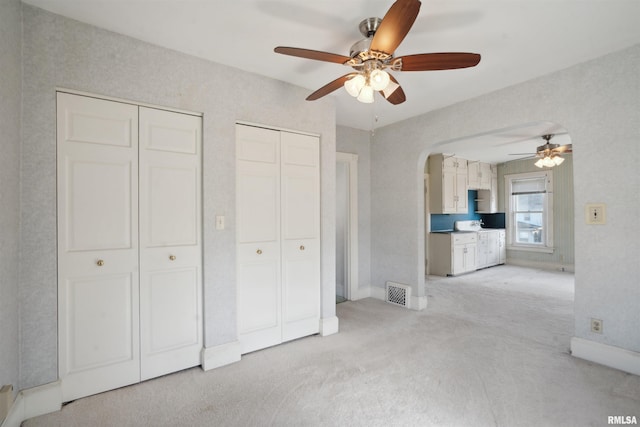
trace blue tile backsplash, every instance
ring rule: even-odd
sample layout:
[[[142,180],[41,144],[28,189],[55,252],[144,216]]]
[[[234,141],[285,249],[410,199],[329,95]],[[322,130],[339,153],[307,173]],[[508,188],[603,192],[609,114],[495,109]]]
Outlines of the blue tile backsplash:
[[[468,190],[468,205],[469,209],[467,214],[431,214],[431,231],[453,230],[455,221],[464,220],[478,220],[482,219],[485,227],[488,228],[505,228],[505,213],[485,214],[479,214],[475,212],[477,208],[476,202],[477,194],[477,190]]]

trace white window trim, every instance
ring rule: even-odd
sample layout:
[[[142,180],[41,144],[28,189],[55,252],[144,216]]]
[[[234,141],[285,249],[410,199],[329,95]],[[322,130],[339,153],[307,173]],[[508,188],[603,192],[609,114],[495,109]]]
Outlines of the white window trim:
[[[506,216],[507,242],[506,246],[508,250],[513,250],[546,253],[553,253],[555,249],[553,245],[553,170],[540,170],[542,171],[504,175],[505,185],[505,205],[507,214]],[[535,178],[539,178],[544,176],[546,180],[546,193],[544,209],[545,233],[545,245],[516,244],[514,236],[514,227],[512,226],[513,216],[512,209],[511,182],[515,180]]]

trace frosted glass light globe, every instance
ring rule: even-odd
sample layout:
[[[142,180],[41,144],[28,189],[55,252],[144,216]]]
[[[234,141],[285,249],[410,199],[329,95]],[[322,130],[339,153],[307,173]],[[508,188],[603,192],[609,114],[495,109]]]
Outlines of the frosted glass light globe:
[[[390,81],[390,77],[388,73],[383,70],[377,69],[372,71],[369,77],[369,82],[373,90],[378,91],[383,91],[388,86]]]
[[[365,78],[362,74],[358,74],[351,78],[345,81],[344,86],[347,92],[353,97],[357,97],[360,93],[362,89],[365,85]]]
[[[361,90],[359,96],[357,97],[358,101],[362,102],[363,103],[373,103],[374,101],[374,92],[372,87],[368,85],[365,85]]]

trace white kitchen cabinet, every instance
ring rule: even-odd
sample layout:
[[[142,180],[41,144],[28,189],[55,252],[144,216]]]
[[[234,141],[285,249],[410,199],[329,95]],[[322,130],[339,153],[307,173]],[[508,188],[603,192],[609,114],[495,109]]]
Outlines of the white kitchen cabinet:
[[[506,232],[503,228],[498,231],[498,242],[499,246],[498,259],[498,263],[501,264],[505,264],[506,262]]]
[[[488,233],[479,232],[478,235],[477,252],[478,260],[477,265],[478,269],[488,267],[489,263],[488,261],[489,247],[489,238]]]
[[[505,235],[505,229],[484,229],[478,232],[478,269],[489,267],[505,263],[506,256]]]
[[[492,165],[488,163],[473,161],[468,161],[468,189],[473,190],[491,190]]]
[[[479,189],[480,183],[480,162],[474,161],[468,161],[468,189],[475,190]]]
[[[484,189],[478,190],[477,207],[476,213],[496,213],[498,209],[498,182],[497,165],[490,165],[491,177],[489,189]]]
[[[468,201],[467,194],[468,186],[467,181],[468,177],[467,166],[467,160],[453,157],[448,157],[441,154],[436,154],[429,157],[430,193],[430,212],[436,214],[464,213],[468,213]]]
[[[442,276],[453,276],[477,270],[477,254],[478,234],[475,232],[453,232],[451,233],[430,233],[429,246],[430,274]]]

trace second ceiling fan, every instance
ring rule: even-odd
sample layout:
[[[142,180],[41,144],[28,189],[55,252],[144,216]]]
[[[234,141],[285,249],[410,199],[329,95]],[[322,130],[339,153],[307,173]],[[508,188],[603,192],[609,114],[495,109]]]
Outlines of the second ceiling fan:
[[[364,103],[373,103],[375,91],[379,92],[389,103],[396,105],[406,101],[406,96],[398,81],[385,70],[402,71],[422,71],[456,69],[472,67],[478,64],[481,58],[480,54],[459,52],[416,54],[398,57],[392,55],[408,33],[416,19],[421,5],[420,0],[397,0],[386,13],[383,19],[369,18],[362,21],[359,26],[360,31],[366,38],[356,43],[351,47],[349,56],[301,48],[279,46],[274,49],[276,53],[345,65],[356,70],[338,78],[317,90],[307,97],[309,101],[318,99],[344,86],[348,93]]]

